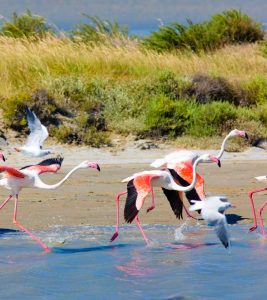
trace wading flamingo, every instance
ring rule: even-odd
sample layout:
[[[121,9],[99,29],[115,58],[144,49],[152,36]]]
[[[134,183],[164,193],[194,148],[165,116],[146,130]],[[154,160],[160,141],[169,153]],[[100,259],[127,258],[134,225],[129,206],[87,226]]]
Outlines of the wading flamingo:
[[[178,191],[178,193],[187,191],[193,188],[196,182],[196,169],[198,164],[202,162],[216,162],[220,167],[220,160],[213,156],[209,154],[204,154],[197,158],[194,163],[193,168],[193,179],[190,185],[186,187],[181,186],[176,183],[168,170],[159,170],[145,171],[133,174],[133,175],[121,181],[123,182],[127,182],[127,192],[118,193],[116,197],[116,230],[112,237],[111,236],[111,241],[115,240],[119,233],[119,204],[120,196],[127,194],[127,196],[124,211],[124,218],[127,223],[131,223],[135,219],[136,222],[146,243],[148,244],[148,240],[143,230],[139,221],[138,214],[145,201],[146,196],[151,192],[152,196],[152,206],[147,209],[147,212],[155,208],[155,204],[153,187],[161,187],[166,195],[170,192],[174,190]],[[173,210],[176,216],[179,215],[182,208],[177,202],[177,200],[167,196]]]
[[[198,154],[192,151],[182,149],[173,152],[165,156],[164,158],[155,160],[150,166],[158,168],[161,167],[169,169],[173,177],[177,183],[183,186],[187,186],[192,180],[192,165],[194,161],[198,156]],[[205,198],[204,185],[204,180],[202,176],[197,172],[197,181],[195,187],[191,190],[185,193],[188,200],[191,205],[193,200],[202,200]],[[229,138],[237,136],[242,137],[248,139],[248,135],[245,131],[241,131],[237,129],[233,129],[223,140],[219,153],[215,156],[219,159],[221,158],[224,152],[226,144]],[[177,191],[173,191],[173,198],[176,192],[176,197],[179,197]],[[189,217],[193,217],[188,214],[187,210],[185,209],[186,212]],[[181,195],[180,198],[182,200]],[[180,201],[179,199],[176,201]]]
[[[254,203],[252,195],[256,193],[266,191],[267,189],[267,188],[263,188],[259,189],[255,189],[251,191],[248,193],[252,207],[252,211],[254,220],[254,224],[253,225],[250,229],[251,232],[255,230],[257,227],[257,220]],[[260,221],[261,229],[263,237],[266,239],[266,236],[264,227],[264,223],[262,218],[262,214],[263,210],[267,204],[267,201],[265,201],[260,207],[258,210],[258,214]],[[257,176],[259,177],[255,177],[258,181],[267,182],[267,176]]]
[[[49,251],[48,246],[42,242],[39,238],[32,234],[29,230],[24,227],[18,222],[17,218],[18,196],[20,191],[24,188],[56,189],[62,185],[73,173],[79,169],[84,168],[92,168],[96,169],[100,172],[100,168],[98,164],[94,162],[85,161],[81,163],[72,169],[62,180],[55,184],[51,185],[46,184],[40,179],[39,175],[45,172],[56,172],[60,168],[63,158],[57,158],[55,159],[48,159],[36,165],[27,166],[19,170],[19,169],[13,167],[7,166],[0,166],[0,172],[4,171],[3,177],[0,181],[0,185],[10,190],[10,194],[8,198],[0,206],[0,210],[8,203],[10,199],[14,196],[16,197],[13,218],[13,223],[28,234],[38,243],[43,247],[45,251]]]
[[[15,147],[14,149],[18,152],[20,152],[25,155],[33,157],[41,157],[47,155],[51,153],[51,150],[42,148],[43,143],[48,136],[49,135],[47,129],[44,125],[42,125],[40,121],[33,111],[32,111],[27,107],[26,106],[26,111],[28,126],[30,130],[30,134],[25,145],[20,147]]]
[[[218,237],[226,249],[229,245],[229,239],[228,226],[226,218],[224,214],[225,210],[233,206],[229,203],[227,198],[224,196],[210,196],[212,197],[207,197],[202,200],[204,201],[191,200],[194,204],[190,206],[189,211],[196,211],[200,210],[202,218],[211,226],[215,226],[215,231]]]

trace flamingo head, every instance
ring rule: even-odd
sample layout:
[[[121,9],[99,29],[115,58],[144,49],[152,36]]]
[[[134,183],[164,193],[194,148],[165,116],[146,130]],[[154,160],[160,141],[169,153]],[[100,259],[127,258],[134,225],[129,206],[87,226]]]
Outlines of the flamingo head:
[[[4,162],[6,160],[4,154],[0,153],[0,160],[1,158]]]
[[[209,154],[204,154],[200,156],[199,159],[201,162],[205,162],[205,163],[209,162],[213,162],[217,163],[218,167],[221,167],[221,164],[220,159],[213,155]]]
[[[78,166],[81,168],[93,168],[99,171],[100,171],[100,167],[99,166],[96,162],[84,161]]]
[[[228,134],[233,137],[236,136],[244,137],[244,138],[248,139],[248,136],[246,132],[245,131],[237,130],[239,129],[235,129],[233,130]]]

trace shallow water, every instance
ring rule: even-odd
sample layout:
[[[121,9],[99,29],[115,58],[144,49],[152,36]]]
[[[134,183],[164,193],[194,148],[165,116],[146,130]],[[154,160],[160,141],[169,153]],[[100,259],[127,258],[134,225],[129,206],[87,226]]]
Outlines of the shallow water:
[[[242,225],[230,226],[231,238],[231,251],[226,250],[218,241],[212,229],[202,226],[188,226],[184,224],[180,226],[165,226],[161,225],[143,226],[152,243],[146,247],[135,225],[127,226],[122,226],[119,236],[115,242],[109,244],[109,238],[113,235],[114,227],[110,226],[99,226],[53,227],[49,231],[35,232],[39,237],[51,247],[52,252],[47,254],[25,234],[17,231],[0,229],[1,248],[0,265],[0,299],[78,299],[233,299],[262,299],[266,295],[265,288],[267,277],[267,244],[258,233],[248,233],[248,226]]]

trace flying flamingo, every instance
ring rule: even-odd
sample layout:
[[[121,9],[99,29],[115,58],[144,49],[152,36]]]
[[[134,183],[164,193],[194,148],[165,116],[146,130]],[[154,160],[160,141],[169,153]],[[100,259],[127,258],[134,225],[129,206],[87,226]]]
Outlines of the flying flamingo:
[[[96,169],[100,172],[100,168],[98,164],[94,162],[85,161],[81,163],[72,169],[62,180],[55,184],[51,185],[46,184],[40,179],[39,175],[45,172],[57,172],[61,165],[63,158],[57,158],[53,159],[48,159],[42,162],[37,165],[33,165],[27,166],[19,170],[19,169],[13,167],[7,166],[0,166],[0,172],[4,171],[3,179],[0,180],[0,185],[6,188],[11,191],[9,196],[0,206],[0,210],[8,203],[10,199],[14,196],[16,197],[13,218],[13,223],[23,231],[24,231],[28,234],[38,243],[48,252],[49,250],[48,246],[42,242],[39,238],[34,235],[27,229],[20,224],[17,220],[17,216],[18,196],[20,191],[24,188],[55,189],[59,187],[75,172],[79,169],[84,168],[92,168]]]
[[[172,152],[164,157],[165,158],[155,160],[151,165],[153,167],[159,167],[168,168],[173,177],[177,183],[183,186],[187,186],[192,180],[192,165],[194,161],[198,156],[198,154],[192,151],[183,149]],[[186,192],[186,196],[190,204],[192,204],[192,200],[202,200],[206,197],[204,190],[204,180],[202,176],[197,172],[197,179],[195,187],[191,190]],[[248,139],[248,135],[245,131],[241,131],[237,129],[234,129],[225,137],[222,143],[221,148],[219,152],[216,156],[219,160],[221,158],[224,152],[227,140],[232,137],[238,136]],[[178,195],[177,191],[173,191],[173,197],[179,197],[178,201],[182,201],[182,197]],[[187,211],[185,208],[186,213],[190,217],[192,217]]]
[[[250,229],[251,232],[255,230],[257,227],[257,220],[256,215],[255,208],[252,195],[259,192],[266,191],[267,189],[267,188],[263,188],[259,189],[255,189],[248,192],[250,193],[248,193],[252,207],[252,211],[254,220],[254,224],[253,225]],[[265,239],[266,239],[266,236],[264,227],[264,223],[262,218],[262,214],[263,210],[267,204],[267,201],[263,203],[258,210],[258,213],[260,221],[262,234]],[[267,180],[267,176],[257,176],[259,177],[254,177],[259,181],[266,182]]]
[[[127,223],[131,223],[135,219],[136,222],[143,237],[147,244],[149,243],[147,238],[143,230],[139,220],[138,214],[145,201],[146,196],[151,192],[152,196],[152,206],[147,209],[147,212],[155,208],[155,204],[153,187],[159,187],[163,188],[165,195],[174,190],[178,191],[178,193],[184,192],[190,190],[195,186],[196,182],[196,171],[197,165],[201,162],[216,162],[220,167],[220,160],[214,156],[209,154],[204,154],[197,158],[194,163],[193,168],[193,179],[190,185],[186,187],[181,186],[176,183],[168,170],[159,170],[145,171],[133,174],[133,175],[121,181],[123,182],[127,182],[127,192],[122,192],[117,194],[116,199],[116,217],[117,215],[116,224],[116,230],[112,237],[111,236],[111,241],[115,240],[118,236],[119,232],[119,201],[121,196],[127,194],[127,197],[124,212],[124,218]],[[171,205],[172,209],[176,216],[178,216],[181,209],[177,203],[177,199],[174,199],[168,196],[168,199]]]
[[[21,152],[25,155],[35,157],[41,157],[49,154],[52,153],[51,150],[42,148],[42,145],[45,140],[49,135],[47,129],[40,121],[33,111],[31,111],[27,106],[26,108],[26,112],[28,125],[30,130],[30,134],[25,145],[23,146],[14,148],[17,152]]]

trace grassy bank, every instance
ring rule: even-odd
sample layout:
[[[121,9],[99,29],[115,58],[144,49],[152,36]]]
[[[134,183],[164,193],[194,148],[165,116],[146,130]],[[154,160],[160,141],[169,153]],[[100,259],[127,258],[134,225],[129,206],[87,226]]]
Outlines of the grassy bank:
[[[98,146],[109,143],[109,132],[124,134],[132,133],[139,136],[160,137],[165,136],[170,139],[182,136],[204,137],[220,135],[234,127],[249,131],[252,137],[267,136],[267,61],[263,44],[248,44],[227,46],[212,52],[195,54],[191,52],[159,53],[152,50],[145,50],[134,40],[125,39],[120,45],[104,45],[72,42],[72,39],[49,37],[39,41],[19,38],[0,37],[0,85],[1,111],[5,125],[19,131],[25,128],[25,117],[23,109],[26,105],[30,105],[49,128],[52,135],[62,142],[74,142]]]

